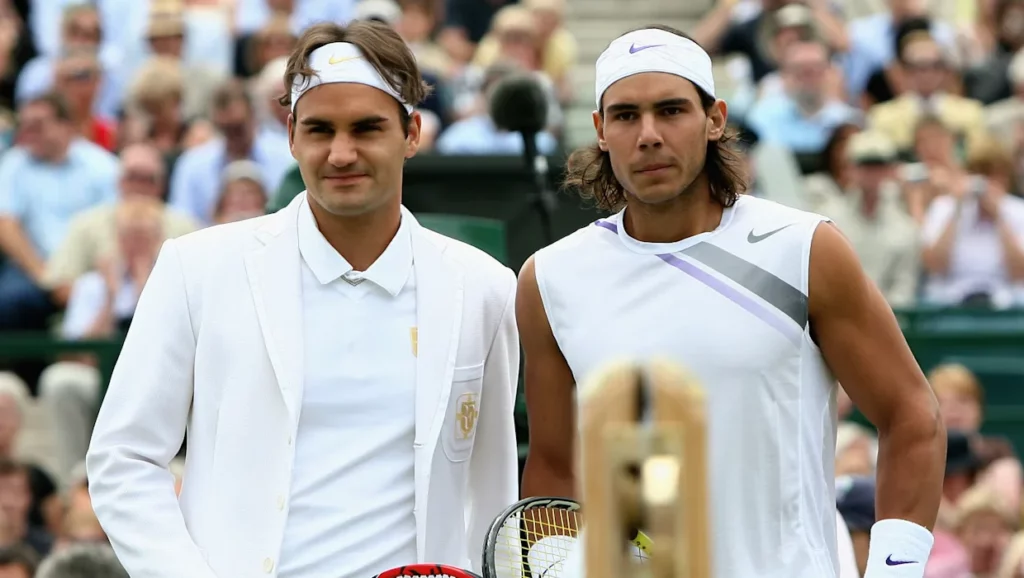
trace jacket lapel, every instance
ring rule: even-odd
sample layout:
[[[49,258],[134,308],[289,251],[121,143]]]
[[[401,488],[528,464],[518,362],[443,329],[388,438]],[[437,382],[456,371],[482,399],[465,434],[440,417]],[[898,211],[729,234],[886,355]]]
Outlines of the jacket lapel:
[[[417,335],[415,420],[415,495],[417,527],[417,542],[419,557],[423,561],[427,531],[427,494],[432,464],[448,400],[455,366],[462,320],[463,283],[462,272],[444,259],[444,246],[432,237],[432,233],[420,227],[411,214],[403,208],[403,218],[412,218],[414,225],[412,234],[413,242],[414,268],[416,277]]]
[[[303,343],[301,275],[301,260],[298,247],[297,222],[299,205],[306,196],[302,192],[285,208],[274,215],[254,233],[264,245],[246,255],[245,264],[253,299],[265,346],[293,426],[297,423],[302,394],[303,374]]]

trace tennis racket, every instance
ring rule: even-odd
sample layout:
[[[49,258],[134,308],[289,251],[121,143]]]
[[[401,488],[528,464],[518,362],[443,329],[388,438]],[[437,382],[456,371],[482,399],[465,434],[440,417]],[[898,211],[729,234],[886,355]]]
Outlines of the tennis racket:
[[[512,505],[496,518],[489,530],[485,542],[483,556],[483,578],[562,578],[563,562],[575,546],[581,523],[580,503],[570,499],[547,497],[535,497],[522,500]],[[651,542],[648,536],[639,531],[634,531],[630,538],[636,556],[642,561],[649,557]]]
[[[375,576],[374,578],[389,578],[408,577],[413,576],[418,577],[441,578],[480,578],[480,576],[472,572],[459,568],[451,566],[436,564],[414,564],[399,567],[387,570]]]

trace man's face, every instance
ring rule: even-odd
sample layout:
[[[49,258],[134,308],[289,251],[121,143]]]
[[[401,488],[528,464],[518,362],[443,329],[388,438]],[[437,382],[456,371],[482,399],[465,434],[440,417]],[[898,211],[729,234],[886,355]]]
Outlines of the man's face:
[[[224,222],[232,222],[265,214],[267,198],[263,189],[260,184],[248,179],[240,179],[227,184],[222,195],[220,213],[217,221]]]
[[[0,565],[0,578],[32,578],[32,576],[24,566],[17,564],[8,564],[6,565]]]
[[[26,147],[32,156],[38,159],[51,160],[63,152],[70,136],[70,127],[67,122],[57,118],[56,111],[48,103],[36,102],[24,106],[18,114],[20,144]]]
[[[820,44],[801,42],[788,47],[783,68],[783,78],[789,92],[794,99],[801,103],[812,105],[818,105],[823,103],[826,78],[826,73],[828,69],[828,57],[825,47]]]
[[[0,509],[14,524],[24,524],[27,520],[27,515],[31,502],[31,495],[29,489],[27,477],[24,471],[0,476]]]
[[[863,191],[869,193],[877,193],[884,182],[890,179],[894,176],[894,169],[893,165],[886,163],[865,163],[855,165],[853,175],[857,187]]]
[[[149,42],[152,51],[155,55],[179,58],[182,56],[184,44],[184,34],[160,34],[162,35],[150,37]]]
[[[92,10],[87,11],[83,10],[76,14],[68,23],[64,30],[63,44],[67,48],[73,49],[80,48],[93,48],[98,47],[101,41],[101,25],[98,13]]]
[[[126,197],[137,196],[144,196],[154,198],[161,198],[163,191],[164,170],[162,160],[152,149],[137,147],[129,147],[122,153],[120,187],[122,195]]]
[[[219,132],[230,142],[236,143],[251,140],[253,133],[252,109],[242,100],[237,100],[214,112],[212,120]]]
[[[600,147],[608,152],[614,174],[629,196],[645,204],[657,205],[673,201],[685,192],[702,173],[706,159],[708,142],[720,139],[726,120],[725,104],[719,101],[706,113],[696,87],[689,81],[678,76],[664,73],[642,73],[619,80],[604,93],[602,105],[604,116],[593,114]]]
[[[74,109],[90,109],[98,89],[100,77],[100,70],[96,61],[90,58],[73,57],[63,61],[56,67],[55,86],[64,96]]]
[[[311,197],[326,212],[340,216],[352,216],[370,213],[385,206],[400,205],[404,160],[416,155],[419,145],[421,120],[418,112],[413,112],[406,137],[395,98],[375,88],[355,83],[329,83],[312,88],[302,96],[296,107],[295,115],[289,118],[290,147]]]
[[[912,92],[927,97],[941,90],[947,79],[947,67],[939,45],[929,40],[919,40],[906,47],[904,55],[904,67],[907,72],[908,89]]]
[[[13,445],[16,439],[22,424],[20,410],[17,401],[10,395],[0,395],[0,448],[5,448],[9,450],[14,450]]]

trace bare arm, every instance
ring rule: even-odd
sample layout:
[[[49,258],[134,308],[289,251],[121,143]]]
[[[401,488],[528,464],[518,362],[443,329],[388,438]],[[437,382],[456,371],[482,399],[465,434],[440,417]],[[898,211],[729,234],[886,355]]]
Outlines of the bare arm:
[[[720,0],[712,11],[707,14],[698,24],[691,35],[694,41],[702,47],[709,53],[714,53],[718,51],[723,37],[731,24],[732,12],[735,0]]]
[[[946,435],[939,417],[937,401],[909,348],[891,311],[877,287],[866,277],[850,245],[835,227],[824,223],[815,232],[811,253],[809,309],[812,331],[827,363],[855,404],[878,429],[879,439],[876,510],[878,519],[902,519],[931,529],[936,521],[945,463]]]
[[[963,203],[957,199],[956,209],[945,226],[937,241],[923,248],[922,255],[922,262],[927,272],[936,275],[942,275],[948,270],[951,254],[957,234],[957,230]]]
[[[574,443],[576,428],[576,411],[574,395],[574,377],[555,340],[544,309],[535,274],[534,261],[532,256],[521,269],[516,300],[516,314],[524,356],[525,392],[530,431],[529,453],[526,461],[521,492],[523,497],[538,496],[574,497],[576,493],[574,470]]]
[[[45,272],[45,263],[30,242],[19,222],[12,216],[0,216],[0,251],[6,255],[33,280],[38,283],[42,278]]]

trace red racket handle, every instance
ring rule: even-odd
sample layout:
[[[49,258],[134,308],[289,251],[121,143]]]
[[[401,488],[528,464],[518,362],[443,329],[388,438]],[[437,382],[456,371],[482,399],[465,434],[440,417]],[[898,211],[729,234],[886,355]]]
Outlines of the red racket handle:
[[[414,576],[429,577],[439,577],[448,576],[454,578],[481,578],[480,576],[467,570],[451,566],[436,564],[414,564],[399,567],[387,570],[375,576],[374,578],[393,578]]]

